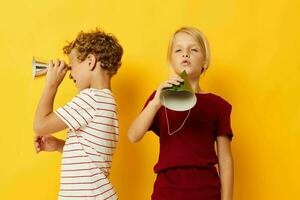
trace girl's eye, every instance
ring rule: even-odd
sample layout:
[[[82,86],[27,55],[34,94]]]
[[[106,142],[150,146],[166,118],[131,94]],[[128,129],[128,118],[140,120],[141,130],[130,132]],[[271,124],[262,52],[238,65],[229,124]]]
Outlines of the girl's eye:
[[[174,53],[180,52],[182,50],[178,49],[174,51],[176,52]]]
[[[198,49],[191,49],[192,51],[197,52],[198,52]]]

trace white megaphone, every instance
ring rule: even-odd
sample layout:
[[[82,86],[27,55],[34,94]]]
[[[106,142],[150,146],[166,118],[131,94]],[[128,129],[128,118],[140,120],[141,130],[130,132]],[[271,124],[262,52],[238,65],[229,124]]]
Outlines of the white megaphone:
[[[46,75],[48,70],[47,71],[48,65],[46,61],[37,60],[34,56],[33,58],[32,61],[32,78],[34,79],[36,77]],[[70,70],[70,68],[71,67],[67,66],[68,70]]]
[[[176,111],[185,111],[190,109],[196,105],[197,99],[193,90],[188,80],[188,77],[186,71],[184,70],[180,75],[181,78],[184,79],[184,83],[183,81],[180,85],[173,85],[172,87],[163,89],[160,95],[160,100],[162,104],[163,105],[169,109]]]
[[[45,75],[47,72],[48,64],[46,62],[38,60],[34,57],[33,56],[32,63],[32,78],[34,79],[35,77]]]

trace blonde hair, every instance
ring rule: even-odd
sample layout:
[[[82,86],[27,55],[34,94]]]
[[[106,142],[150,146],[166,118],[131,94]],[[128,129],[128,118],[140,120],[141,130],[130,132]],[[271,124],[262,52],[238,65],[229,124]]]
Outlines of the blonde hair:
[[[170,66],[171,57],[173,46],[174,39],[177,33],[185,33],[193,37],[195,40],[199,45],[203,54],[205,61],[204,65],[202,66],[203,68],[203,72],[207,70],[210,63],[210,56],[209,45],[207,40],[204,34],[196,28],[192,27],[182,27],[175,32],[170,39],[168,48],[167,57],[167,61]]]

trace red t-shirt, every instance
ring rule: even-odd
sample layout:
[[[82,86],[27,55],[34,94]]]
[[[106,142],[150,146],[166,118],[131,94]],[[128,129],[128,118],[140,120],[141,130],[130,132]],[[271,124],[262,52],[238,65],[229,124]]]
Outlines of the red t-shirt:
[[[196,94],[197,102],[195,106],[191,109],[190,114],[182,128],[177,132],[172,135],[169,135],[167,125],[165,108],[163,105],[157,112],[149,129],[159,136],[160,142],[160,150],[158,162],[154,167],[154,171],[157,173],[166,169],[178,167],[209,167],[219,162],[215,151],[214,144],[217,136],[228,136],[231,140],[233,135],[230,124],[230,115],[232,106],[226,101],[220,97],[212,93],[202,94]],[[167,109],[167,114],[171,133],[180,127],[187,116],[188,111],[174,111]],[[145,104],[144,109],[148,104],[153,98],[156,92],[153,92]]]

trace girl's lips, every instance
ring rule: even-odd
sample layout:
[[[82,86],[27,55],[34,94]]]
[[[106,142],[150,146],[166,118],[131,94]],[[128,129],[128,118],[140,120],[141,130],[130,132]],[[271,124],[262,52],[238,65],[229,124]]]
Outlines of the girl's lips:
[[[184,60],[180,63],[184,65],[189,65],[190,63],[190,61],[186,60]]]

